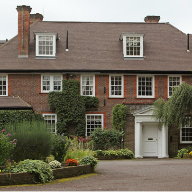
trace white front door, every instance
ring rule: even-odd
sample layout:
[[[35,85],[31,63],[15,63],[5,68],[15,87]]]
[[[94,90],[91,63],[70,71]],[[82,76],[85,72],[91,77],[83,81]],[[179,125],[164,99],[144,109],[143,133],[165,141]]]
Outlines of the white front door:
[[[148,123],[150,124],[144,124],[142,128],[143,136],[143,156],[146,157],[157,157],[158,155],[158,129],[157,124],[155,124],[151,123],[153,124]]]

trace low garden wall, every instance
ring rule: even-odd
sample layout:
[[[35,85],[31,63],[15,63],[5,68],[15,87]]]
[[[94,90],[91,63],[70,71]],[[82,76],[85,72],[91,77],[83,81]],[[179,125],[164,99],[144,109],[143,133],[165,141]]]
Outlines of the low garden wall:
[[[88,165],[81,165],[77,166],[71,167],[66,167],[55,169],[53,169],[53,173],[54,179],[68,178],[71,177],[77,176],[79,175],[92,173],[94,172],[94,168],[92,166]],[[28,173],[0,173],[0,186],[11,185],[29,184],[35,184],[32,177],[32,174]]]
[[[95,157],[99,160],[112,160],[125,159],[132,159],[126,156],[119,156],[109,155],[103,156],[104,155],[99,155]]]
[[[192,159],[192,155],[188,154],[184,154],[183,157],[185,159]]]

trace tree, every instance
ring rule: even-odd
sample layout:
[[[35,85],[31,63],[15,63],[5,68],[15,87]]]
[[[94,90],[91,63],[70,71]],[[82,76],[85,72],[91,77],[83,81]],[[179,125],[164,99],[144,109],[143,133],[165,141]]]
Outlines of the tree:
[[[182,126],[187,124],[189,118],[185,118],[188,117],[192,117],[192,86],[184,82],[179,87],[175,89],[173,94],[171,98],[166,102],[165,100],[161,98],[156,101],[155,102],[153,106],[154,106],[154,111],[153,113],[157,121],[159,121],[160,125],[170,126],[174,126],[176,128],[181,128]]]

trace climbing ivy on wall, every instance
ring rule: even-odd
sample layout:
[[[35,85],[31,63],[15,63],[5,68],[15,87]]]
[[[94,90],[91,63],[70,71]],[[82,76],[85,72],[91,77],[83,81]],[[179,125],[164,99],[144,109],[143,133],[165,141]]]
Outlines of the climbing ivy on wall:
[[[43,120],[43,117],[42,116],[38,114],[34,114],[33,110],[0,110],[0,129],[3,130],[7,123],[16,123],[24,121],[39,120]]]
[[[97,97],[81,96],[79,95],[80,85],[79,81],[75,80],[63,80],[63,91],[61,92],[50,92],[48,96],[49,105],[51,110],[57,113],[57,129],[59,133],[66,133],[68,128],[68,127],[73,126],[77,135],[81,136],[85,136],[85,130],[86,122],[85,117],[86,107],[98,107],[99,101]]]
[[[118,129],[116,130],[122,131],[124,130],[126,121],[126,117],[127,107],[124,105],[123,105],[118,104],[114,106],[112,112],[112,124],[113,128]]]

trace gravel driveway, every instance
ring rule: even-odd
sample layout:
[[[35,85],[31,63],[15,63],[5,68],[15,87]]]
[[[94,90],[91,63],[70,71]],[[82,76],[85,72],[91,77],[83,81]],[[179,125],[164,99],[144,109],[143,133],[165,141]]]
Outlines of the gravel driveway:
[[[55,183],[43,185],[24,186],[4,187],[0,187],[0,191],[65,191],[160,191],[192,191],[192,159],[135,159],[133,160],[122,160],[104,161],[100,161],[97,170],[97,174],[93,174],[86,177],[82,177],[71,179],[63,179],[62,181]]]

